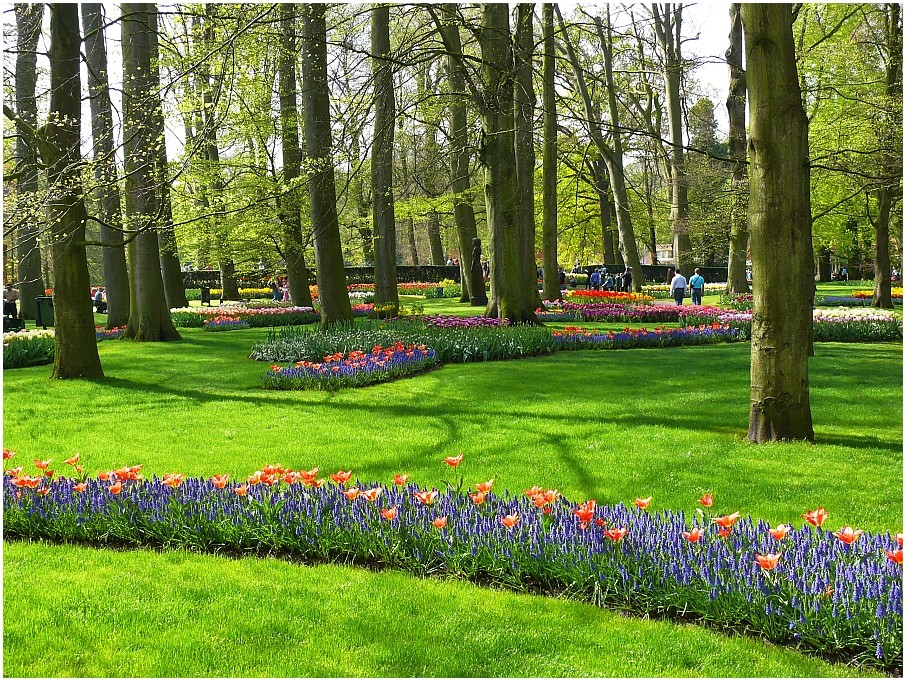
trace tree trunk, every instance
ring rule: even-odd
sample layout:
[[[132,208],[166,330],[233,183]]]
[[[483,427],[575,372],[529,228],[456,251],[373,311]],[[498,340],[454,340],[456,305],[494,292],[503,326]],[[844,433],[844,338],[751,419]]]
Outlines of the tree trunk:
[[[157,159],[156,163],[160,218],[158,225],[158,244],[165,298],[168,309],[187,307],[188,303],[178,255],[178,250],[173,223],[172,204],[170,196],[170,183],[162,106],[157,106],[155,113]],[[158,89],[160,84],[158,29],[151,33],[152,66]],[[156,26],[159,30],[158,16],[155,11]]]
[[[460,302],[468,303],[473,294],[471,288],[471,262],[472,240],[478,236],[471,196],[469,172],[469,155],[467,133],[467,118],[464,99],[466,88],[461,62],[462,52],[459,28],[452,20],[441,28],[445,35],[445,43],[450,47],[447,59],[447,70],[450,93],[450,128],[451,182],[453,194],[454,217],[456,223],[459,249],[461,293]],[[447,17],[452,17],[455,13],[455,5],[443,5],[442,9]]]
[[[366,199],[362,173],[357,172],[350,183],[350,192],[356,215],[355,227],[362,240],[362,252],[365,265],[374,265],[375,260],[374,249],[374,236],[371,222],[369,218],[369,203]],[[360,129],[353,129],[350,136],[351,140],[350,152],[352,158],[357,165],[361,163]]]
[[[515,147],[518,200],[520,211],[523,275],[527,292],[531,299],[532,309],[541,308],[541,298],[539,294],[535,245],[536,234],[534,188],[535,154],[533,133],[536,98],[534,91],[532,73],[532,59],[534,51],[533,3],[519,3],[516,8],[516,25],[513,38],[515,74],[514,91]]]
[[[657,4],[652,5],[655,30],[662,53],[667,102],[668,126],[670,132],[671,202],[670,219],[673,233],[674,259],[677,270],[689,274],[693,265],[689,229],[688,206],[688,191],[685,164],[682,102],[680,92],[683,65],[681,54],[681,36],[682,4],[664,3],[660,11]]]
[[[125,3],[121,6],[122,45],[123,61],[124,151],[126,178],[126,221],[128,229],[140,231],[130,244],[131,306],[126,336],[138,341],[162,341],[179,340],[180,336],[172,323],[163,288],[156,222],[159,211],[156,181],[158,157],[156,146],[159,141],[154,114],[161,107],[156,70],[152,70],[152,32],[156,32],[156,6],[152,3]]]
[[[553,3],[543,3],[542,8],[542,27],[544,51],[543,58],[543,84],[542,95],[544,132],[542,193],[543,203],[542,248],[544,299],[553,301],[562,298],[558,264],[557,173],[557,126],[555,80],[555,62],[556,58],[553,23]],[[605,252],[607,234],[605,229]]]
[[[296,91],[295,57],[297,53],[295,34],[295,5],[291,3],[280,3],[281,32],[281,48],[279,60],[279,90],[281,117],[283,176],[286,192],[281,201],[281,222],[283,229],[283,249],[290,295],[294,305],[312,307],[312,299],[309,284],[309,274],[305,259],[305,242],[301,229],[300,202],[298,180],[300,174],[301,154],[299,139]]]
[[[831,250],[826,246],[819,246],[818,267],[819,281],[823,282],[827,282],[831,281]]]
[[[441,232],[440,217],[436,209],[431,209],[427,216],[427,231],[431,255],[431,262],[433,266],[444,266],[446,261]]]
[[[389,4],[372,6],[372,28],[371,41],[375,120],[371,169],[373,208],[373,230],[376,252],[374,268],[375,284],[375,307],[392,306],[394,314],[399,307],[396,265],[396,238],[393,187],[393,151],[395,124],[395,98],[394,94],[392,64],[389,59],[391,51],[389,25]]]
[[[414,218],[410,215],[407,220],[406,228],[408,247],[411,263],[414,267],[419,265],[419,259],[415,231],[415,225]]]
[[[729,121],[729,156],[734,160],[732,181],[733,195],[733,206],[731,210],[731,227],[727,281],[727,291],[732,294],[742,294],[750,292],[746,274],[746,265],[749,237],[747,220],[745,218],[747,189],[745,108],[746,104],[746,76],[743,66],[743,36],[739,2],[730,4],[731,30],[729,36],[730,44],[726,52],[726,59],[729,67],[730,87],[726,103]]]
[[[901,194],[902,156],[885,153],[882,166],[884,174],[891,178],[878,189],[878,213],[874,223],[875,232],[874,245],[875,276],[872,306],[880,308],[892,308],[890,246],[890,218],[893,198]],[[902,25],[900,4],[887,2],[885,9],[888,14],[886,23],[887,33],[886,95],[891,103],[889,115],[892,119],[887,127],[892,134],[888,146],[901,150],[902,126]]]
[[[616,262],[613,223],[614,213],[608,190],[609,186],[609,181],[606,168],[606,163],[601,157],[591,162],[592,176],[598,200],[602,233],[604,264],[612,264]]]
[[[41,156],[47,168],[49,195],[47,211],[52,245],[54,288],[55,351],[52,379],[80,378],[100,378],[104,376],[98,354],[91,300],[88,295],[90,284],[85,246],[85,222],[87,217],[79,174],[80,160],[81,93],[80,88],[80,40],[78,32],[78,8],[76,4],[54,3],[50,5],[51,44],[49,49],[51,98],[47,124],[41,128],[42,137],[39,141]]]
[[[740,9],[745,35],[748,95],[750,99],[749,159],[751,164],[748,214],[754,277],[750,409],[748,439],[755,442],[801,439],[814,440],[809,398],[808,361],[812,338],[814,292],[808,154],[808,121],[802,105],[792,32],[791,4],[742,4]]]
[[[16,140],[16,155],[20,177],[16,183],[18,222],[16,233],[16,247],[20,300],[20,315],[22,319],[34,320],[36,316],[36,297],[44,295],[46,278],[42,279],[42,261],[38,238],[41,226],[41,210],[37,195],[39,188],[36,149],[19,125],[19,136]],[[44,4],[18,3],[15,7],[17,38],[14,84],[17,117],[33,129],[37,127],[37,100],[35,95],[37,79],[37,44],[40,36]]]
[[[326,5],[298,5],[302,19],[302,30],[300,50],[302,55],[303,102],[309,182],[310,212],[315,247],[317,278],[321,308],[321,323],[323,327],[353,320],[347,289],[336,205],[334,166],[331,156],[331,139],[329,97],[327,69],[327,52]]]
[[[512,323],[538,323],[531,293],[527,285],[523,220],[517,174],[514,109],[514,58],[509,25],[508,7],[504,4],[483,4],[481,10],[480,45],[483,63],[482,75],[485,104],[482,113],[484,140],[482,158],[485,168],[485,194],[488,226],[491,244],[490,263],[491,293],[485,315],[508,320]]]

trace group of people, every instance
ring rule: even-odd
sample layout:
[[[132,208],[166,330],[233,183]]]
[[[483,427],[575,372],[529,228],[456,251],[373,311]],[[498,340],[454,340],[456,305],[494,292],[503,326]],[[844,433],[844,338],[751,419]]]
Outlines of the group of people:
[[[106,290],[105,287],[91,287],[91,295],[92,303],[95,308],[97,313],[101,314],[105,314],[107,310]]]
[[[291,297],[288,285],[287,279],[283,277],[278,277],[270,281],[270,286],[272,293],[272,300],[275,302],[291,302]]]
[[[687,285],[691,290],[692,305],[701,305],[705,282],[704,278],[700,272],[700,268],[695,268],[693,276],[687,281],[681,272],[676,272],[670,282],[670,293],[673,297],[676,305],[683,305],[683,301]]]
[[[632,290],[632,271],[627,266],[624,272],[616,273],[618,274],[608,273],[606,266],[601,268],[596,268],[589,276],[586,283],[586,289],[610,291],[624,291],[628,292]]]

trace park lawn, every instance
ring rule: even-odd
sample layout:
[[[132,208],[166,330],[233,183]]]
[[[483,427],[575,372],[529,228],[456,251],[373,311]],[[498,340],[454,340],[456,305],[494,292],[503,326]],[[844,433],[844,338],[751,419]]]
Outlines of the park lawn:
[[[4,446],[19,451],[15,466],[38,457],[59,461],[79,451],[90,473],[142,462],[146,476],[174,471],[203,476],[227,472],[240,479],[267,463],[326,471],[351,468],[360,479],[388,481],[395,472],[409,472],[416,483],[439,487],[451,475],[439,459],[462,451],[467,484],[494,478],[498,487],[518,491],[535,484],[558,487],[568,499],[614,503],[652,494],[652,508],[693,508],[702,491],[714,492],[716,513],[739,511],[771,521],[801,524],[800,514],[821,504],[829,510],[831,529],[847,524],[875,531],[902,530],[902,344],[817,344],[811,367],[812,406],[818,444],[757,445],[746,444],[749,350],[748,343],[658,350],[580,351],[514,361],[448,366],[407,380],[342,392],[267,392],[259,387],[266,365],[246,359],[252,343],[267,336],[266,328],[216,334],[184,328],[184,343],[142,345],[108,340],[98,346],[108,378],[95,382],[49,382],[50,366],[4,371]],[[181,676],[397,676],[824,676],[861,673],[752,639],[729,637],[694,626],[627,618],[583,604],[489,590],[466,584],[332,566],[302,567],[274,560],[201,556],[177,552],[123,552],[9,541],[5,547],[5,674],[12,676],[74,675]]]
[[[874,672],[827,662],[758,640],[690,625],[633,618],[581,603],[483,588],[455,580],[419,579],[396,571],[372,572],[364,569],[325,565],[306,567],[278,560],[199,555],[181,551],[120,551],[8,541],[4,547],[4,675],[16,677],[66,676],[175,677],[336,677],[519,677],[650,676],[821,677],[870,675]]]

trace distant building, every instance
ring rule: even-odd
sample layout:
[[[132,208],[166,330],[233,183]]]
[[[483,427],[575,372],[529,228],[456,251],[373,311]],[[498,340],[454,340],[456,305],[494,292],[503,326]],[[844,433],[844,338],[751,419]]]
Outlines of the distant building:
[[[673,244],[656,244],[656,251],[658,262],[658,264],[673,264]],[[647,248],[640,253],[640,262],[644,265],[652,265],[650,252]]]

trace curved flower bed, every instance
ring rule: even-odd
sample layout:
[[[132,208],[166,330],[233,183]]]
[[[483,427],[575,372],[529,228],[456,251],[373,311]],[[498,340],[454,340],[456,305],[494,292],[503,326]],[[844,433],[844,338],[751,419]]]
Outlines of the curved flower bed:
[[[3,333],[3,369],[10,369],[44,365],[53,363],[55,348],[55,329],[37,330]],[[118,327],[109,330],[96,326],[96,342],[123,337],[126,328]]]
[[[584,303],[619,302],[627,303],[630,302],[643,302],[653,300],[653,297],[649,295],[618,291],[588,290],[574,290],[568,292],[567,295],[571,302]]]
[[[239,305],[225,305],[216,307],[199,307],[175,308],[171,310],[171,317],[176,327],[199,328],[203,327],[206,319],[225,316],[238,318],[245,322],[251,327],[290,326],[307,324],[319,321],[320,317],[312,307],[246,307]]]
[[[205,319],[203,323],[203,329],[206,331],[228,331],[246,329],[250,328],[248,323],[238,317],[224,316],[219,316],[209,319]]]
[[[337,389],[343,387],[358,387],[388,380],[419,371],[435,363],[437,353],[423,345],[408,345],[398,342],[388,347],[375,346],[369,354],[355,349],[347,353],[339,352],[325,356],[323,362],[300,361],[291,366],[272,365],[265,376],[264,387],[272,389]]]
[[[508,326],[508,320],[503,320],[481,316],[476,316],[462,317],[450,315],[425,315],[420,318],[428,327],[441,328],[467,328]]]
[[[566,327],[561,331],[553,331],[554,342],[562,349],[621,349],[680,346],[709,344],[734,341],[743,338],[738,330],[726,325],[712,324],[678,328],[632,329],[628,328],[621,332],[596,331],[577,327]]]
[[[813,337],[816,342],[870,342],[902,340],[902,318],[891,310],[838,308],[834,310],[817,309],[813,310]],[[717,318],[718,323],[727,324],[739,330],[745,338],[751,338],[752,312],[739,311],[720,314]]]
[[[44,461],[40,476],[23,475],[20,468],[4,475],[4,536],[101,543],[186,547],[195,550],[277,551],[312,560],[343,558],[406,569],[421,575],[443,572],[515,588],[538,586],[603,605],[617,605],[641,612],[696,617],[716,625],[742,628],[776,642],[806,647],[894,671],[902,667],[902,537],[845,528],[833,534],[820,528],[829,514],[821,508],[803,514],[812,526],[775,528],[737,513],[711,514],[712,494],[699,500],[706,510],[649,512],[650,499],[636,499],[633,506],[566,502],[557,491],[534,487],[518,497],[493,492],[494,480],[476,484],[475,494],[421,489],[399,474],[392,485],[352,481],[352,471],[340,471],[326,479],[318,477],[318,470],[294,471],[270,464],[239,483],[222,474],[206,480],[173,473],[143,481],[139,465],[99,474],[99,479],[53,478]],[[450,466],[462,464],[462,455],[445,459]]]

